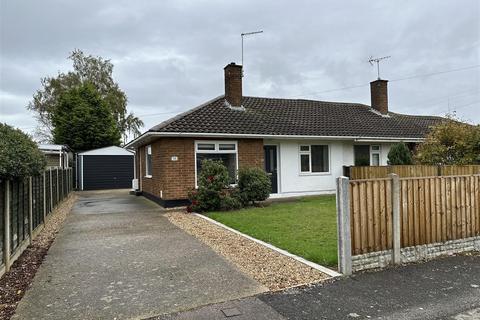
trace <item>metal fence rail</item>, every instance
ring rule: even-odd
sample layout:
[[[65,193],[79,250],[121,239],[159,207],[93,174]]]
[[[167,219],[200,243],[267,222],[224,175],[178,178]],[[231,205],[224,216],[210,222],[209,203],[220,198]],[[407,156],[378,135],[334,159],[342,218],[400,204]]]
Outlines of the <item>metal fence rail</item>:
[[[72,168],[63,169],[55,168],[50,168],[40,175],[24,179],[14,180],[0,180],[0,276],[7,271],[8,271],[12,264],[20,255],[47,221],[47,217],[55,208],[73,189]]]

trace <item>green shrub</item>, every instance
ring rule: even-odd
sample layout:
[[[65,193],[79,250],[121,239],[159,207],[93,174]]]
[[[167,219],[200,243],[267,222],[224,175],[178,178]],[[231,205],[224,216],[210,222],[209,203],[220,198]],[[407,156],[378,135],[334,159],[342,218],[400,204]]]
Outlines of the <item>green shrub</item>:
[[[229,194],[222,198],[220,209],[223,211],[242,209],[243,205],[239,196],[238,195],[238,190],[239,189],[235,188],[231,190]]]
[[[40,174],[44,169],[46,165],[46,160],[44,154],[39,150],[37,145],[28,135],[17,129],[15,129],[8,125],[0,123],[0,179],[11,179],[28,177]]]
[[[239,176],[238,185],[240,196],[241,201],[245,204],[253,204],[257,201],[262,201],[267,199],[271,191],[271,181],[269,177],[265,171],[259,168],[254,167],[239,169]]]
[[[228,191],[229,185],[229,178],[228,171],[221,161],[209,160],[202,160],[202,169],[198,178],[198,189],[190,193],[189,198],[192,204],[188,210],[191,211],[201,212],[208,211],[217,210],[227,205],[231,201],[224,199],[231,196]]]
[[[461,165],[480,164],[480,125],[472,125],[462,122],[454,116],[447,116],[447,119],[430,128],[430,131],[423,142],[419,144],[416,150],[415,161],[421,164],[434,165]]]
[[[409,165],[413,164],[412,157],[412,155],[410,151],[404,142],[393,144],[388,154],[388,164],[391,165]]]

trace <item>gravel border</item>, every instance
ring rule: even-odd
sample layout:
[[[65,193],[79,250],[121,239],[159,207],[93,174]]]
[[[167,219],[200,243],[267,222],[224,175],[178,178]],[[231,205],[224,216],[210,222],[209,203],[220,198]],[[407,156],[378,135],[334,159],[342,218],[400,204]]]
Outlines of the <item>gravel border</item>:
[[[66,199],[47,217],[45,226],[32,241],[32,242],[13,264],[9,272],[5,273],[0,279],[0,320],[8,320],[14,315],[16,307],[33,281],[36,273],[43,261],[48,251],[63,223],[67,215],[73,206],[78,196],[74,193]]]
[[[164,214],[171,222],[208,245],[215,251],[237,266],[241,270],[266,287],[271,291],[276,291],[297,286],[319,282],[330,278],[329,276],[291,258],[280,254],[266,247],[233,232],[227,230],[195,215],[178,212],[171,212]]]

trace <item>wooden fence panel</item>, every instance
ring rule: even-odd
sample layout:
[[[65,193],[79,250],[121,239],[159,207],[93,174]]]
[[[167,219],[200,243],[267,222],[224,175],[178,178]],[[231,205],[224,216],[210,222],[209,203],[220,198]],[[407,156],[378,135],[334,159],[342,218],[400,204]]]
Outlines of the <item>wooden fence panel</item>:
[[[471,175],[480,174],[480,165],[448,165],[444,166],[426,165],[395,165],[393,166],[356,166],[346,167],[348,170],[350,179],[353,180],[372,179],[379,178],[386,178],[391,173],[397,174],[400,178],[409,177],[419,177],[442,176]]]
[[[480,174],[480,165],[446,165],[440,167],[440,175],[444,176],[457,175],[467,175]]]
[[[378,180],[350,181],[350,201],[351,223],[352,253],[355,255],[376,251],[391,249],[393,245],[392,218],[392,206],[390,197],[391,191],[391,179],[376,179]]]
[[[447,176],[443,177],[413,178],[401,178],[401,196],[402,246],[412,246],[471,237],[480,235],[480,227],[477,222],[480,218],[479,214],[478,201],[480,196],[478,188],[479,176]]]
[[[57,172],[53,170],[51,180],[50,177],[50,172],[46,170],[45,175],[36,176],[31,178],[31,198],[30,195],[30,179],[10,180],[11,181],[0,180],[0,266],[5,265],[5,268],[0,268],[0,272],[8,271],[13,259],[19,256],[21,250],[25,248],[28,243],[30,232],[30,223],[34,230],[44,223],[45,208],[48,213],[51,209],[50,204],[54,209],[61,199],[65,198],[72,189],[68,187],[67,181],[71,181],[71,176],[73,172],[71,169],[59,170],[59,178],[57,181]],[[4,216],[7,214],[5,205],[7,202],[6,196],[9,199],[9,216]],[[6,188],[7,182],[9,185],[9,193],[6,195]],[[4,226],[6,217],[9,217],[8,222],[8,226]]]
[[[5,206],[5,189],[6,183],[4,180],[0,180],[0,265],[4,265],[4,251],[3,253],[4,245],[4,236]]]
[[[400,241],[401,247],[407,247],[480,236],[480,175],[439,176],[400,178],[399,204],[400,212]],[[380,179],[350,180],[350,198],[352,254],[356,255],[383,250],[392,249],[393,245],[392,202],[392,179],[388,178]]]

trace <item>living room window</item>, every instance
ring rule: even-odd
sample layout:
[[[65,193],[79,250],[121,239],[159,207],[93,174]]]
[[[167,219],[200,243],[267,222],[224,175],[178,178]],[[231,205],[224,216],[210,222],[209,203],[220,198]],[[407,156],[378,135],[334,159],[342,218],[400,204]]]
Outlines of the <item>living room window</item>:
[[[145,176],[148,177],[152,177],[152,154],[151,145],[147,145],[145,149]]]
[[[299,149],[300,163],[300,171],[302,174],[311,173],[329,173],[329,149],[328,145],[300,145]]]
[[[237,175],[238,165],[238,145],[236,141],[195,141],[195,159],[196,165],[195,176],[196,186],[198,186],[198,178],[202,169],[202,161],[208,159],[221,161],[227,169],[229,174],[231,184],[235,184]]]

